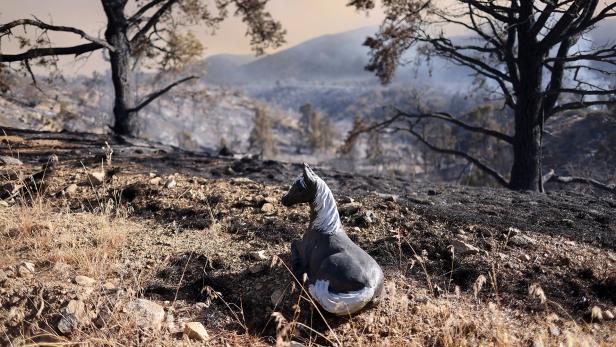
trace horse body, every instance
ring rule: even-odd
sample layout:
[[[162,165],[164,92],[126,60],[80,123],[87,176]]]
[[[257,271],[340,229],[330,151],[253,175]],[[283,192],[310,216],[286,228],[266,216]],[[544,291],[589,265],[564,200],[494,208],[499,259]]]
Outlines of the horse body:
[[[378,302],[382,294],[383,284],[383,272],[375,260],[349,238],[342,227],[334,198],[326,183],[305,164],[304,171],[282,200],[284,205],[288,206],[304,202],[311,203],[311,223],[301,240],[294,240],[291,246],[291,256],[295,274],[299,279],[305,272],[308,278],[309,292],[326,311],[340,315],[355,313],[371,303]]]

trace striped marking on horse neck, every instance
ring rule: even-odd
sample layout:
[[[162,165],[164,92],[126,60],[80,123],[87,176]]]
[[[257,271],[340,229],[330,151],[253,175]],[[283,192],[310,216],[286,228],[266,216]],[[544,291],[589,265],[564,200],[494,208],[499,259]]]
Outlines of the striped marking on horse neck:
[[[322,233],[332,234],[342,230],[341,223],[335,200],[331,191],[325,182],[320,177],[316,176],[315,178],[316,188],[316,192],[315,197],[311,205],[313,219],[310,224],[310,228],[318,231]]]

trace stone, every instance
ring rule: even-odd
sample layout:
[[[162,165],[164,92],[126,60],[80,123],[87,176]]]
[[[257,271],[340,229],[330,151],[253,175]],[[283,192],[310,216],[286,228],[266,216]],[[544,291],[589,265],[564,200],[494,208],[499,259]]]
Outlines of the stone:
[[[231,178],[231,182],[235,184],[241,184],[250,183],[254,183],[254,181],[249,178],[245,177],[239,177],[235,178]]]
[[[204,302],[198,302],[196,303],[195,304],[195,308],[199,310],[203,310],[207,308],[208,308],[208,304]]]
[[[261,211],[265,213],[270,213],[274,212],[275,208],[273,204],[271,203],[266,203],[262,206]]]
[[[550,324],[549,329],[550,333],[554,336],[559,336],[560,334],[560,330],[556,325],[552,324]]]
[[[136,324],[141,327],[150,329],[159,330],[165,317],[165,313],[163,307],[152,301],[145,299],[136,299],[128,303],[127,308],[135,320]]]
[[[106,173],[102,171],[94,171],[89,173],[88,174],[89,183],[90,183],[95,186],[103,184],[106,178]]]
[[[114,283],[110,282],[105,282],[103,285],[103,289],[105,289],[107,291],[115,291],[117,290],[117,286]]]
[[[480,250],[476,247],[468,243],[462,242],[464,241],[456,240],[454,239],[451,244],[456,254],[462,255],[469,254],[475,254],[479,252]]]
[[[271,295],[270,298],[272,305],[277,306],[281,303],[284,297],[284,291],[280,289],[276,289]]]
[[[250,252],[250,257],[255,260],[267,260],[268,258],[265,250],[261,250],[257,251],[254,251]]]
[[[96,280],[86,276],[79,275],[74,278],[75,283],[81,286],[85,287],[89,287],[93,286],[96,282]]]
[[[374,194],[378,196],[378,197],[386,201],[392,202],[396,202],[399,198],[399,196],[395,194],[376,193]]]
[[[603,318],[607,320],[613,320],[615,317],[613,313],[609,310],[605,310],[603,313]]]
[[[71,300],[66,307],[61,310],[61,318],[57,326],[59,331],[64,334],[68,334],[70,333],[80,326],[86,325],[90,323],[90,317],[87,312],[84,302],[80,300]]]
[[[343,196],[337,201],[341,204],[351,204],[355,202],[356,201],[352,198],[348,196]]]
[[[509,244],[520,247],[528,247],[533,245],[537,242],[536,241],[530,237],[525,235],[513,235],[509,240]]]
[[[352,202],[344,205],[338,208],[340,214],[344,216],[350,216],[356,214],[361,208],[361,203]]]
[[[160,185],[162,181],[162,178],[160,177],[154,177],[149,180],[149,183],[153,185]]]
[[[210,338],[204,326],[199,322],[187,322],[184,327],[184,335],[191,339],[199,341],[206,341]]]
[[[603,313],[601,309],[597,306],[593,306],[590,313],[591,317],[591,320],[596,321],[602,321],[604,317],[603,318]]]
[[[17,166],[19,165],[23,165],[23,162],[20,160],[16,158],[9,156],[0,156],[0,164],[7,165],[13,165]]]
[[[18,266],[17,271],[18,275],[21,277],[28,277],[34,274],[35,272],[35,267],[33,263],[29,262],[24,262]]]
[[[177,186],[177,182],[173,179],[168,180],[165,184],[165,188],[171,189]]]
[[[354,218],[354,222],[355,224],[360,226],[361,227],[367,227],[372,224],[373,224],[375,219],[376,219],[376,216],[374,212],[369,210],[362,213],[358,215]]]
[[[519,255],[519,259],[522,261],[530,261],[531,259],[531,258],[528,254],[522,253],[523,254]]]
[[[274,204],[278,202],[278,199],[274,197],[266,197],[262,200],[266,203]]]
[[[248,268],[249,272],[255,274],[263,271],[266,269],[266,265],[262,263],[261,263],[254,265]]]
[[[78,188],[77,184],[75,184],[73,183],[66,187],[64,191],[66,195],[71,196],[75,195],[77,192]]]

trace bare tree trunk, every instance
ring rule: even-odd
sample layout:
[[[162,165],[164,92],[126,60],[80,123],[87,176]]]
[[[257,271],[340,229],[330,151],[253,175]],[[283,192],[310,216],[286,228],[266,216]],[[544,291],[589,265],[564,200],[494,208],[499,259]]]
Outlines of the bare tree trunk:
[[[517,88],[517,101],[515,109],[515,133],[513,141],[513,163],[511,171],[510,188],[516,190],[527,190],[538,191],[541,185],[540,164],[540,134],[539,121],[541,116],[542,102],[542,53],[538,51],[536,37],[528,34],[527,30],[519,30],[519,54],[517,66],[519,71],[519,82]],[[524,25],[532,25],[532,22]],[[529,8],[529,18],[531,13]]]
[[[112,79],[115,95],[113,111],[115,119],[114,130],[117,134],[131,134],[130,110],[133,106],[132,87],[132,81],[130,67],[130,44],[127,34],[128,25],[124,10],[127,0],[102,0],[102,4],[106,14],[108,21],[105,37],[107,41],[115,48],[115,52],[109,52],[111,68]]]

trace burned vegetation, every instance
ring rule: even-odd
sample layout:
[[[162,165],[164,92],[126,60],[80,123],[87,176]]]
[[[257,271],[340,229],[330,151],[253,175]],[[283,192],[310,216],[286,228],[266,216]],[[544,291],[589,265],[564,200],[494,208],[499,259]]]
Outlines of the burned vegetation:
[[[378,306],[351,317],[334,317],[315,306],[290,271],[290,243],[304,232],[310,215],[305,207],[286,209],[278,201],[301,166],[248,158],[234,159],[193,154],[168,147],[111,142],[103,136],[12,131],[3,136],[1,155],[6,159],[1,167],[3,194],[11,194],[0,206],[0,237],[5,250],[0,257],[0,324],[2,344],[62,343],[179,345],[201,340],[213,345],[326,344],[440,345],[445,346],[488,344],[507,346],[535,343],[589,343],[614,344],[616,297],[614,197],[562,192],[543,194],[491,188],[472,188],[446,185],[430,186],[401,179],[351,175],[327,170],[318,171],[336,194],[343,226],[351,239],[373,256],[384,269],[386,297]],[[39,184],[30,187],[27,180],[49,166],[51,154],[54,164]]]

